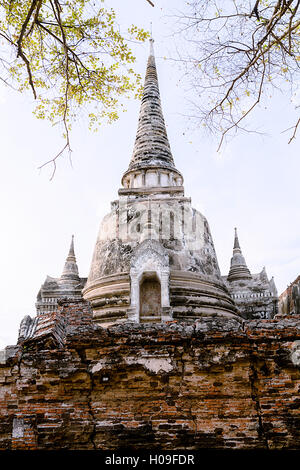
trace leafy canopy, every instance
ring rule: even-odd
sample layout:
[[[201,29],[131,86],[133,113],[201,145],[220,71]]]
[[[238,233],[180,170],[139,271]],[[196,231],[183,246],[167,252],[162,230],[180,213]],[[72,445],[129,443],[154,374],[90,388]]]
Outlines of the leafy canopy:
[[[1,42],[0,65],[0,80],[22,92],[30,89],[36,100],[35,114],[38,118],[50,120],[54,124],[63,123],[66,145],[53,160],[55,172],[55,160],[67,147],[70,151],[69,131],[79,109],[88,108],[89,126],[95,128],[104,121],[112,122],[118,118],[119,100],[121,96],[139,96],[141,92],[141,77],[132,68],[135,58],[129,46],[130,41],[144,42],[150,34],[142,29],[132,25],[124,35],[120,32],[114,10],[105,8],[103,0],[0,0],[0,38]],[[92,113],[90,106],[84,106],[95,103]]]

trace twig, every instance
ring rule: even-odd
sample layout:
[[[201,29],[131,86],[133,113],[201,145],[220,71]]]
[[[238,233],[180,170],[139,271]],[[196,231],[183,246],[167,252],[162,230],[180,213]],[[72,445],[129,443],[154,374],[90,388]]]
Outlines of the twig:
[[[294,125],[294,130],[293,134],[289,140],[288,143],[289,145],[292,141],[292,140],[296,138],[296,135],[298,127],[300,123],[300,118],[299,118],[295,126]]]
[[[242,120],[246,118],[246,117],[257,105],[260,101],[262,93],[263,86],[265,75],[265,69],[266,65],[264,60],[263,62],[263,69],[259,90],[258,95],[256,100],[252,106],[245,112],[238,121],[234,122],[232,126],[228,127],[222,134],[222,136],[219,145],[217,149],[217,153],[219,151],[222,145],[225,136],[232,128],[237,127]]]
[[[37,168],[40,170],[44,167],[50,164],[53,164],[53,171],[50,178],[50,182],[52,180],[55,174],[57,165],[56,164],[56,160],[62,155],[64,151],[68,148],[69,152],[69,157],[72,151],[70,147],[68,142],[66,142],[65,146],[61,149],[59,153],[53,158],[47,161],[39,167]]]

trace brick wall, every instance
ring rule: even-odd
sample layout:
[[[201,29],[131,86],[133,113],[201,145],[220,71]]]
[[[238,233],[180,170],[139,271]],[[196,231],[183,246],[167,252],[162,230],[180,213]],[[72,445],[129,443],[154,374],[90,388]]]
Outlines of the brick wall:
[[[73,303],[62,307],[60,314],[65,316],[68,325],[65,330],[64,346],[57,347],[56,343],[32,339],[19,345],[0,365],[0,449],[119,449],[123,447],[141,449],[159,449],[240,448],[245,449],[272,448],[300,449],[300,400],[299,395],[300,377],[297,342],[300,338],[300,317],[286,317],[276,320],[257,320],[245,323],[233,320],[205,318],[192,324],[173,322],[166,324],[123,324],[105,330],[89,322],[89,310],[86,305]],[[79,322],[80,314],[84,309],[84,322]]]

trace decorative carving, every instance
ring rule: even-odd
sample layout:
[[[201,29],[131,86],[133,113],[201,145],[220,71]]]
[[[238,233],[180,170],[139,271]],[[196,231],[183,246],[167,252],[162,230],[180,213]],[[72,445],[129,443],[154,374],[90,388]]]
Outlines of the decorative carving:
[[[19,331],[18,339],[20,340],[22,339],[26,339],[29,335],[31,331],[33,328],[35,322],[34,321],[29,315],[26,315],[22,320],[20,324]]]
[[[154,279],[156,276],[160,283],[160,291],[161,293],[160,306],[165,315],[166,314],[166,308],[170,308],[169,297],[169,260],[164,248],[157,240],[146,240],[137,247],[133,255],[131,262],[130,276],[131,284],[131,304],[128,313],[129,318],[134,321],[139,322],[141,313],[140,304],[140,294],[142,282],[147,278]]]

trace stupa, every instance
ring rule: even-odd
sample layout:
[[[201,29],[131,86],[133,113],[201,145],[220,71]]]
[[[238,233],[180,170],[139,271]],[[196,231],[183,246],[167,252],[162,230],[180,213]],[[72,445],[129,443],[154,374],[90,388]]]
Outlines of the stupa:
[[[161,105],[158,80],[153,47],[153,40],[150,39],[150,50],[138,123],[138,127],[131,161],[121,180],[122,186],[118,193],[119,198],[111,203],[111,212],[105,216],[101,223],[87,282],[83,290],[83,297],[90,302],[93,310],[93,320],[103,326],[123,322],[162,322],[176,320],[192,321],[203,316],[221,316],[239,318],[235,304],[221,276],[213,242],[208,223],[205,217],[191,206],[191,199],[184,196],[183,176],[175,165],[168,138]]]

